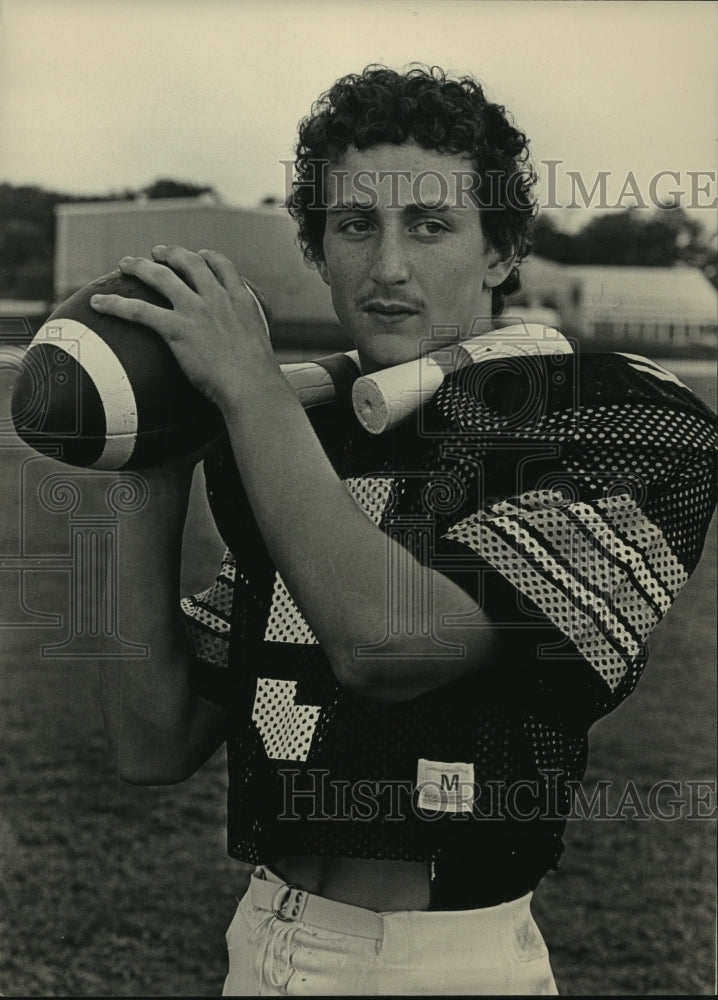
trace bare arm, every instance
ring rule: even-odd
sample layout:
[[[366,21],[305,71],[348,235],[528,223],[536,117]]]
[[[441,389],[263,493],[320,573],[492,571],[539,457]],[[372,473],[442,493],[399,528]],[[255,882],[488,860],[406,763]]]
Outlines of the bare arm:
[[[148,493],[147,502],[141,510],[122,516],[119,539],[119,618],[124,638],[148,646],[147,657],[99,661],[100,694],[105,725],[122,776],[138,783],[172,783],[188,777],[213,753],[224,739],[225,719],[223,711],[197,695],[192,680],[192,654],[186,637],[179,604],[181,544],[192,474],[192,465],[179,463],[144,472]]]
[[[223,409],[243,483],[268,548],[285,582],[327,654],[339,682],[363,695],[384,701],[404,700],[446,683],[489,663],[498,652],[495,634],[470,597],[447,577],[422,565],[397,542],[386,536],[362,511],[335,474],[301,406],[282,377],[269,372],[226,400]],[[464,646],[463,657],[438,656],[442,642]],[[462,614],[471,617],[472,626],[445,625],[445,618]],[[401,607],[393,612],[389,608],[401,593]],[[267,417],[266,399],[271,399],[271,416]]]
[[[499,653],[497,636],[472,600],[448,578],[419,564],[366,517],[337,478],[301,407],[276,364],[254,300],[227,259],[216,253],[197,255],[176,247],[154,253],[186,277],[191,288],[160,262],[129,258],[120,265],[160,291],[175,305],[172,311],[112,296],[101,297],[95,307],[152,326],[166,339],[191,381],[222,409],[247,494],[272,558],[327,655],[340,683],[377,700],[396,701],[413,697],[494,662]],[[401,589],[404,612],[385,643],[392,589]],[[462,657],[436,657],[437,640],[464,646]],[[446,625],[447,615],[471,617],[471,626]],[[389,574],[389,566],[403,567],[398,581]],[[382,649],[374,656],[365,654],[380,643]]]

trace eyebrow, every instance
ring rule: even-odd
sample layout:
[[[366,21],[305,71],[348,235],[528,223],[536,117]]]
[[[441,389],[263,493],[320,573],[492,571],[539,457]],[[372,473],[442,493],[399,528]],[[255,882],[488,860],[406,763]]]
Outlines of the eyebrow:
[[[420,215],[418,214],[449,212],[454,206],[446,202],[424,203],[426,202],[417,201],[406,206],[404,210],[411,214]]]
[[[401,210],[413,215],[433,213],[449,212],[454,206],[445,202],[429,203],[418,201],[405,206],[395,206]],[[328,206],[327,210],[329,213],[370,212],[377,208],[375,201],[363,202],[357,199],[351,199],[350,201]]]

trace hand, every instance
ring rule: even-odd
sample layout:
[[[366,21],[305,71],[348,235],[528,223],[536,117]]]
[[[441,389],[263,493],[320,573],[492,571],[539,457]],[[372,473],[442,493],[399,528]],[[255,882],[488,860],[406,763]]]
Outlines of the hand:
[[[195,253],[178,246],[156,246],[152,251],[153,259],[126,257],[119,262],[123,273],[135,276],[169,300],[173,308],[167,309],[139,300],[116,295],[94,295],[90,303],[97,311],[149,326],[165,340],[192,385],[221,408],[240,391],[243,380],[255,381],[262,369],[279,371],[267,333],[266,323],[255,296],[229,260],[220,252],[203,250]]]

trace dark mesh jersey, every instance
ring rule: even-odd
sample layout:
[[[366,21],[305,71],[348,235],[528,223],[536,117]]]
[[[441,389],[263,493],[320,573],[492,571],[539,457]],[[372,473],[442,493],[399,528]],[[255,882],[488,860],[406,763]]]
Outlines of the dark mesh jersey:
[[[320,646],[273,566],[252,516],[226,441],[205,461],[208,495],[228,551],[214,586],[183,603],[203,695],[229,707],[228,849],[231,855],[250,863],[268,863],[287,855],[307,854],[430,861],[438,884],[460,864],[465,878],[496,887],[483,901],[488,904],[532,888],[560,856],[569,786],[585,772],[588,728],[632,692],[646,660],[646,640],[696,566],[715,504],[716,418],[673,375],[647,359],[618,354],[588,354],[489,363],[465,368],[446,379],[433,400],[402,426],[375,438],[359,427],[346,396],[311,412],[311,420],[341,480],[368,517],[421,562],[450,577],[473,597],[500,631],[505,651],[501,668],[477,672],[403,703],[383,705],[341,689]],[[436,659],[459,655],[458,647],[435,640]]]

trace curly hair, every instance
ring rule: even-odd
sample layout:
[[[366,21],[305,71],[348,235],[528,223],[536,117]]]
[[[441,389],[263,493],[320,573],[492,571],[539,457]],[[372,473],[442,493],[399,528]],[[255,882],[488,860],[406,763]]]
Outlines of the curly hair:
[[[469,75],[453,80],[439,67],[414,66],[403,73],[372,63],[360,73],[342,77],[314,103],[310,114],[299,123],[293,190],[286,207],[298,224],[298,239],[307,262],[322,261],[326,214],[323,195],[324,173],[328,163],[336,163],[350,146],[363,150],[382,143],[401,144],[411,140],[423,148],[451,154],[467,154],[476,172],[475,191],[486,239],[506,258],[513,256],[515,265],[503,283],[492,291],[492,315],[501,315],[505,296],[519,290],[519,265],[530,252],[532,223],[537,209],[532,192],[537,178],[528,158],[528,142],[525,135],[513,126],[504,107],[488,101],[480,84]],[[489,189],[489,200],[484,199],[484,185]]]

